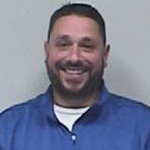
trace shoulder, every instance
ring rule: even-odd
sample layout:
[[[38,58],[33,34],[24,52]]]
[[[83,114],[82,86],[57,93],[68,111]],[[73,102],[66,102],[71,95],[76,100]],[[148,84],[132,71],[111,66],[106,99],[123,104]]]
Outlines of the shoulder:
[[[0,144],[8,143],[12,140],[12,136],[16,134],[17,136],[17,134],[19,135],[23,130],[23,132],[26,131],[27,128],[32,128],[36,123],[41,124],[41,123],[45,118],[43,117],[45,113],[45,110],[49,108],[49,99],[48,94],[42,94],[38,96],[37,97],[20,104],[13,106],[5,110],[1,113],[0,114]]]
[[[145,112],[150,113],[150,107],[143,103],[136,100],[135,100],[125,97],[110,93],[112,94],[110,94],[111,100],[111,102],[112,104],[117,106],[121,108],[134,110],[141,111]]]
[[[132,99],[121,96],[119,96],[115,94],[110,94],[110,103],[113,108],[114,109],[115,109],[118,115],[124,119],[130,120],[132,123],[132,121],[140,123],[141,125],[145,123],[145,125],[149,126],[150,129],[150,107],[141,102],[135,101],[137,100],[132,100]]]
[[[44,98],[44,95],[42,94],[38,96],[23,103],[18,104],[13,106],[9,108],[8,108],[2,112],[0,114],[0,123],[2,124],[4,122],[12,121],[12,122],[16,120],[20,119],[24,116],[31,112],[38,110],[40,106],[43,102],[42,102]]]

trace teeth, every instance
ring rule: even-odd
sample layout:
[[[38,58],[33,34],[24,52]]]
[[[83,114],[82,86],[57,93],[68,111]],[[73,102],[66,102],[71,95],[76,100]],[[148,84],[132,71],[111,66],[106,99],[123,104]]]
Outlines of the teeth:
[[[81,70],[68,70],[67,68],[66,72],[70,74],[80,74],[84,72]]]

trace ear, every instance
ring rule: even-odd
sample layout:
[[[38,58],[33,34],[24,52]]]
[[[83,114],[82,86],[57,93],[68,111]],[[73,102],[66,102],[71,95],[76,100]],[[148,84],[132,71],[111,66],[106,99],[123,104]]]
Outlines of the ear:
[[[110,45],[108,44],[109,45],[105,45],[103,59],[104,67],[107,67],[108,63],[108,58],[110,49]]]
[[[44,49],[46,60],[48,58],[50,46],[49,45],[49,41],[45,41],[44,44]]]

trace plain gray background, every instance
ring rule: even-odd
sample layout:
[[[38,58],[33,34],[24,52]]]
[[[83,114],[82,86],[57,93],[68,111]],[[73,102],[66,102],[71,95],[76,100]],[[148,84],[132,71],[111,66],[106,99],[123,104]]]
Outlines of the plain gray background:
[[[43,47],[43,44],[46,39],[50,15],[56,9],[67,1],[61,0],[53,1],[51,0],[1,0],[0,3],[0,112],[12,105],[26,101],[45,91],[49,85],[49,81],[46,74],[45,64],[44,63],[45,59]],[[110,91],[129,97],[150,105],[150,0],[100,0],[96,1],[88,0],[87,2],[95,6],[102,14],[106,21],[108,42],[111,44],[111,51],[109,59],[109,64],[106,70],[104,78],[107,86]],[[86,1],[73,1],[76,2],[84,2]]]

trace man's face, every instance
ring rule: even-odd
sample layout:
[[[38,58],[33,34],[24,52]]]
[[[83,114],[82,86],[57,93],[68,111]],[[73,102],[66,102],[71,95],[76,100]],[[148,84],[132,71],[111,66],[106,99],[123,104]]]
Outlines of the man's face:
[[[97,23],[93,19],[86,17],[74,15],[67,15],[69,16],[64,16],[58,19],[54,25],[50,36],[50,40],[45,43],[46,59],[46,63],[48,72],[53,88],[60,94],[76,96],[80,96],[82,95],[89,94],[95,90],[100,86],[101,81],[103,72],[103,68],[106,66],[108,54],[108,46],[104,45],[102,37],[100,36],[100,32]]]

